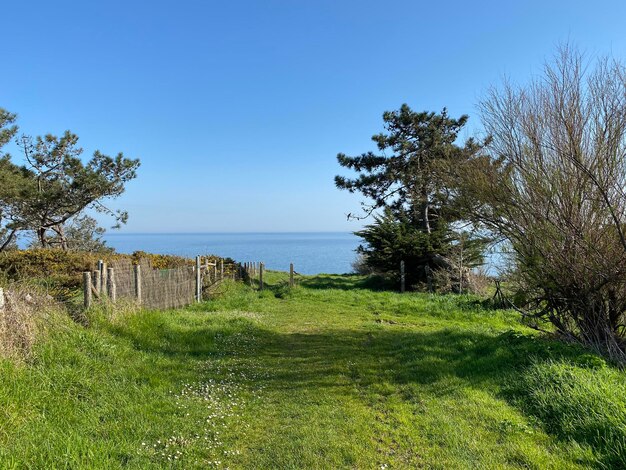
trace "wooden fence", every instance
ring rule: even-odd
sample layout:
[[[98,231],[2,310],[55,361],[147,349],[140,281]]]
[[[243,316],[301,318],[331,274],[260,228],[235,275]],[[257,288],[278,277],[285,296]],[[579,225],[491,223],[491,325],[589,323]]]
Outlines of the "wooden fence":
[[[265,281],[264,276],[265,270],[265,266],[263,262],[245,262],[241,265],[241,269],[244,274],[240,277],[244,280],[248,282],[252,285],[257,284],[259,289],[263,290],[265,286]],[[294,264],[290,262],[288,286],[293,287],[295,284],[295,275],[297,275],[294,269]]]
[[[130,300],[148,308],[160,309],[179,308],[207,298],[224,279],[239,280],[257,286],[262,291],[265,286],[265,265],[261,262],[230,263],[220,259],[197,256],[194,265],[169,269],[154,269],[148,262],[143,260],[136,265],[127,260],[113,263],[109,266],[100,260],[96,270],[83,273],[83,286],[84,306],[88,308],[96,301],[105,301],[115,303],[121,299]],[[290,264],[289,285],[293,286],[295,273],[293,264]]]

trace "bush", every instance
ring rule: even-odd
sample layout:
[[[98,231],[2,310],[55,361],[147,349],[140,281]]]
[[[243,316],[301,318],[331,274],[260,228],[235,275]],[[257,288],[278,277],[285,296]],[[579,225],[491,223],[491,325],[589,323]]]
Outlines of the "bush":
[[[0,357],[21,361],[29,356],[35,342],[41,334],[45,332],[50,323],[50,317],[55,316],[54,324],[64,324],[60,318],[64,316],[59,314],[63,309],[57,304],[45,293],[32,284],[11,284],[4,292],[0,301]]]
[[[583,55],[567,47],[562,49],[555,62],[547,65],[541,77],[522,87],[505,84],[502,89],[494,89],[481,105],[485,130],[492,138],[484,156],[459,172],[466,181],[465,195],[469,213],[510,243],[527,303],[527,311],[540,322],[549,322],[565,338],[577,340],[617,361],[626,362],[626,237],[626,196],[624,189],[626,172],[626,65],[609,59],[601,59],[593,66],[583,61]]]
[[[11,281],[27,280],[36,282],[48,289],[49,293],[55,297],[64,299],[72,294],[72,290],[79,288],[82,282],[82,272],[95,270],[100,259],[109,264],[124,262],[134,264],[138,264],[140,260],[146,260],[149,266],[155,269],[169,269],[193,264],[193,260],[182,257],[169,255],[151,254],[139,251],[132,254],[96,253],[88,252],[66,251],[58,249],[31,249],[27,250],[13,250],[0,253],[0,279]]]
[[[367,260],[367,256],[361,253],[358,253],[356,258],[351,264],[352,270],[353,268],[354,273],[361,275],[369,275],[374,274],[375,270],[370,266],[368,265]]]

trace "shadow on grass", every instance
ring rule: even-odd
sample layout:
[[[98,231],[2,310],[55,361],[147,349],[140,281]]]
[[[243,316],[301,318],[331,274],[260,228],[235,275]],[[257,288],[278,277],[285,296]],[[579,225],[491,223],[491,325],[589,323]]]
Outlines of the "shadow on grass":
[[[344,290],[365,289],[374,291],[397,290],[398,287],[390,280],[380,276],[357,276],[353,274],[345,274],[341,275],[322,275],[303,279],[299,283],[301,286],[312,289],[337,289]]]
[[[532,357],[540,361],[565,359],[574,363],[586,364],[590,354],[583,349],[513,331],[492,334],[454,329],[425,332],[406,331],[398,328],[340,329],[314,333],[278,333],[264,329],[249,319],[237,318],[189,328],[166,323],[149,335],[121,329],[116,333],[131,340],[137,349],[151,351],[166,355],[233,360],[229,365],[231,371],[244,370],[254,364],[267,372],[249,380],[263,385],[265,389],[289,393],[299,390],[317,390],[324,394],[351,395],[362,393],[378,399],[394,394],[407,401],[422,393],[443,397],[453,395],[468,387],[484,390],[491,390],[514,406],[521,407],[531,399],[510,384],[531,364]],[[236,343],[219,341],[232,334],[244,334],[256,338],[250,348],[239,348]],[[611,451],[592,439],[581,438],[590,446],[598,449],[609,466],[614,460]],[[555,434],[566,441],[573,437],[566,434]]]

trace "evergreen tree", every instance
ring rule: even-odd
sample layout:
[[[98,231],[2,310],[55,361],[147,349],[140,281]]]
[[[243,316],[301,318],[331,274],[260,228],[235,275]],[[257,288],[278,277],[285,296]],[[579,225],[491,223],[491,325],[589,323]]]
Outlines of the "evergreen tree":
[[[24,171],[11,162],[10,154],[0,152],[0,251],[14,245],[17,232],[25,226],[19,215],[19,208],[24,205],[23,195],[28,186]],[[16,115],[0,108],[0,150],[14,137],[19,129],[15,124]]]
[[[35,231],[40,246],[49,247],[48,237],[49,231],[62,248],[67,248],[67,238],[64,225],[71,220],[76,220],[88,208],[114,216],[118,224],[126,222],[127,213],[123,211],[113,211],[104,204],[104,200],[122,195],[126,183],[136,177],[139,160],[125,158],[121,153],[113,158],[96,151],[86,163],[81,160],[82,150],[78,145],[78,137],[67,130],[61,138],[51,135],[36,138],[24,137],[19,141],[25,161],[24,166],[12,163],[10,155],[0,153],[0,252],[12,244],[19,230]],[[14,137],[18,130],[14,123],[16,116],[0,108],[0,149]]]
[[[400,260],[405,261],[410,282],[424,281],[428,269],[457,269],[449,255],[453,249],[463,214],[457,210],[457,168],[480,152],[482,145],[470,138],[462,147],[455,143],[468,118],[464,115],[457,119],[449,117],[445,109],[440,113],[414,111],[405,103],[400,109],[383,114],[385,132],[372,136],[380,153],[367,152],[357,156],[349,156],[340,153],[337,157],[340,165],[358,173],[354,179],[336,175],[335,182],[338,188],[363,194],[368,200],[362,202],[363,214],[348,214],[349,218],[365,218],[382,209],[382,215],[375,216],[375,222],[356,234],[365,239],[366,246],[359,249],[371,266],[383,272],[397,273]]]

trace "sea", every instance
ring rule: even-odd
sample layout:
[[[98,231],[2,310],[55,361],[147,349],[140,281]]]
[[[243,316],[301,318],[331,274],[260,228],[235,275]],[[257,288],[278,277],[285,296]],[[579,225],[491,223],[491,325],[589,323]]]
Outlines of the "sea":
[[[136,251],[192,257],[199,255],[217,255],[224,258],[228,257],[240,262],[264,262],[267,269],[287,271],[290,263],[294,263],[295,271],[302,274],[318,274],[323,273],[340,274],[353,272],[352,264],[356,258],[356,249],[361,242],[360,238],[349,232],[308,232],[302,233],[107,233],[104,238],[108,245],[120,253],[131,253]]]

